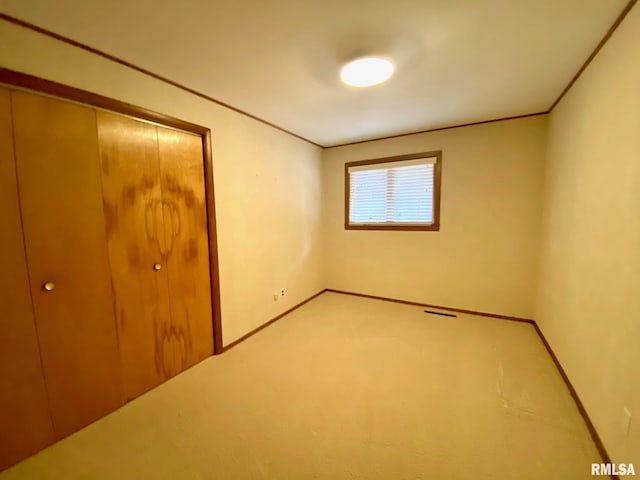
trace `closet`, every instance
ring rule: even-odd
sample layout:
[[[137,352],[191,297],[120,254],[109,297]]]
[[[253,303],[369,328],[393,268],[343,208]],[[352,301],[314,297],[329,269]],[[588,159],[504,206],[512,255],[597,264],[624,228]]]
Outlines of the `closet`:
[[[208,223],[202,136],[88,106],[38,94],[0,87],[0,216],[4,225],[0,232],[0,310],[2,330],[0,352],[0,470],[79,429],[203,359],[213,353],[212,302]]]

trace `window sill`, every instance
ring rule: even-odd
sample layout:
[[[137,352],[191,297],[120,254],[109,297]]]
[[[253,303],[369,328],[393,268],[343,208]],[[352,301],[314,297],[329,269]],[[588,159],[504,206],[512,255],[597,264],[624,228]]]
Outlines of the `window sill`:
[[[425,225],[395,225],[373,224],[363,224],[353,225],[345,224],[345,230],[383,230],[406,231],[440,231],[439,224]]]

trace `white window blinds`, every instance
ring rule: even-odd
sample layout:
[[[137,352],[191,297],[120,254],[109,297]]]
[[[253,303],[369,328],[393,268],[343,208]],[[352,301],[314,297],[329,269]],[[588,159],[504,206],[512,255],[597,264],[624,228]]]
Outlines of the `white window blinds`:
[[[437,158],[422,158],[410,160],[354,166],[348,168],[349,178],[349,225],[432,225],[434,221],[434,165]]]

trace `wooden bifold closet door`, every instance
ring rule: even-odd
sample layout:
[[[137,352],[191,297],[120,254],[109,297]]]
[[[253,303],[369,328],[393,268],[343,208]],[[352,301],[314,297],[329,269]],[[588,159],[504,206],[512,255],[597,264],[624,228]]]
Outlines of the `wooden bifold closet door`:
[[[51,416],[56,438],[62,438],[118,407],[122,402],[118,351],[102,201],[100,169],[95,110],[74,104],[37,95],[13,91],[12,98],[16,164],[31,292]]]
[[[53,430],[50,418],[31,301],[25,255],[15,167],[9,90],[0,88],[0,217],[2,221],[0,234],[0,350],[0,470],[8,466],[18,458],[22,458],[53,442]]]
[[[132,399],[213,353],[207,230],[201,137],[160,127],[112,113],[98,112],[98,125],[108,242],[116,306],[116,312],[125,399]]]

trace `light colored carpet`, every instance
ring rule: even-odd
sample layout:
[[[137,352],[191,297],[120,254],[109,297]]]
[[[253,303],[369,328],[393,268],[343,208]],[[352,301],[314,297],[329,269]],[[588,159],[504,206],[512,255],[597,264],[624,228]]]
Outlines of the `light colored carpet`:
[[[601,461],[575,405],[532,325],[466,315],[450,318],[425,314],[422,308],[331,293],[325,293],[223,355],[209,359],[81,431],[0,474],[0,479],[137,479],[386,479],[588,479],[591,463]]]

